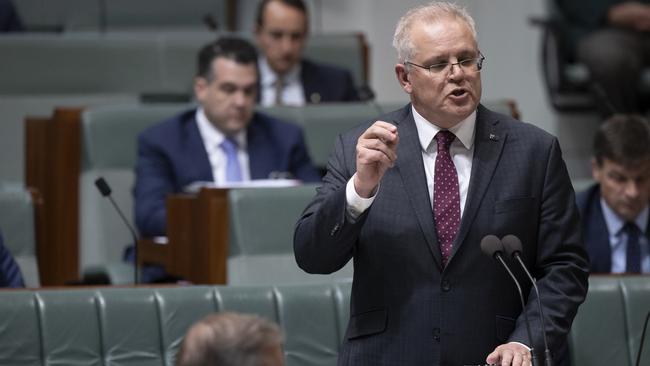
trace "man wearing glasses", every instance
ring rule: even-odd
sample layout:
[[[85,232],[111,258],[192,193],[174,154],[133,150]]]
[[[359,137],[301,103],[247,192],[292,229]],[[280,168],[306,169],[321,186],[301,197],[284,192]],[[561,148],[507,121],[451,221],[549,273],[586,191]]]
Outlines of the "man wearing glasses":
[[[411,104],[338,137],[323,185],[300,219],[295,230],[294,249],[298,265],[309,273],[331,273],[343,267],[351,259],[355,262],[349,324],[339,356],[339,365],[473,365],[487,363],[509,366],[532,365],[530,348],[544,350],[537,298],[519,269],[514,271],[523,286],[527,304],[523,313],[519,297],[505,271],[480,251],[480,240],[490,233],[500,238],[511,233],[523,241],[522,260],[537,279],[550,349],[557,365],[569,365],[565,339],[578,308],[587,292],[588,261],[581,238],[573,191],[556,138],[535,127],[491,111],[481,105],[481,71],[485,59],[478,47],[474,22],[465,9],[451,3],[434,3],[411,10],[398,22],[393,43],[399,56],[394,70],[401,87],[410,96]],[[530,320],[532,341],[526,331],[524,312]]]

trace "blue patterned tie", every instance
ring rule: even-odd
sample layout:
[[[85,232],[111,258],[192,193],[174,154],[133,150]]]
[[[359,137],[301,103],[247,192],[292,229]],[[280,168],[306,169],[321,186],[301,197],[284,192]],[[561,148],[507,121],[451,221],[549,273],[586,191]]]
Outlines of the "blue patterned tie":
[[[631,273],[641,273],[641,264],[640,245],[639,240],[640,230],[636,224],[628,222],[623,229],[627,235],[626,263],[626,272]]]
[[[437,144],[437,155],[435,163],[434,180],[434,201],[433,206],[435,225],[442,256],[443,267],[446,265],[452,252],[452,246],[460,224],[460,202],[459,185],[457,172],[449,151],[450,146],[456,136],[451,132],[442,130],[438,132],[435,137]]]
[[[237,153],[238,152],[237,143],[232,137],[226,137],[223,141],[219,146],[223,150],[225,154],[227,159],[226,164],[226,172],[225,177],[227,182],[238,182],[242,181],[242,176]]]

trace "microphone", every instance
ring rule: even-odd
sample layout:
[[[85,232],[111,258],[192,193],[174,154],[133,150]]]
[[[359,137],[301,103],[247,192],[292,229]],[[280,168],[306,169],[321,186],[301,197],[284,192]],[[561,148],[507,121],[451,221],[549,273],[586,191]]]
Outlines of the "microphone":
[[[525,303],[521,287],[518,281],[508,266],[503,259],[503,245],[500,239],[494,235],[486,235],[481,241],[480,246],[483,253],[498,261],[508,273],[517,287],[524,317],[530,346],[531,362],[533,366],[538,366],[538,359],[533,347],[533,339],[531,334],[530,325],[527,312],[525,310]]]
[[[521,258],[522,244],[519,238],[513,235],[506,235],[502,240],[502,244],[508,255],[517,261],[526,274],[531,283],[537,296],[537,303],[539,308],[545,351],[544,350],[545,366],[552,366],[553,364],[552,356],[548,346],[543,309],[536,281],[527,269]]]
[[[137,236],[135,231],[126,218],[116,203],[113,199],[111,195],[111,189],[106,181],[103,177],[99,177],[99,178],[95,180],[95,184],[101,195],[108,198],[119,215],[129,230],[132,236],[134,243],[134,283],[137,284],[139,283],[138,256],[138,243]]]

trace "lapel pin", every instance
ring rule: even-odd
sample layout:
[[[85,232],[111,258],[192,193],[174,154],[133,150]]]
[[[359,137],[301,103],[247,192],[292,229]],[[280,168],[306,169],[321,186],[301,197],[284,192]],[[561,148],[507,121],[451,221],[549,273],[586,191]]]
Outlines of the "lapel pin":
[[[496,135],[492,133],[489,134],[489,139],[493,141],[498,141],[499,139],[500,138]]]

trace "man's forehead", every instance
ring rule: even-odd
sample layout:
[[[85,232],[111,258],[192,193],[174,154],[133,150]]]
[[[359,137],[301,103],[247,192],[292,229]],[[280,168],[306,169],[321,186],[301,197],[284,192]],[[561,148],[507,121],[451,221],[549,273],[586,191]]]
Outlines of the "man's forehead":
[[[617,162],[613,160],[605,158],[603,162],[603,168],[604,168],[616,173],[627,176],[631,176],[650,175],[650,157],[648,158],[643,158],[626,163]]]

